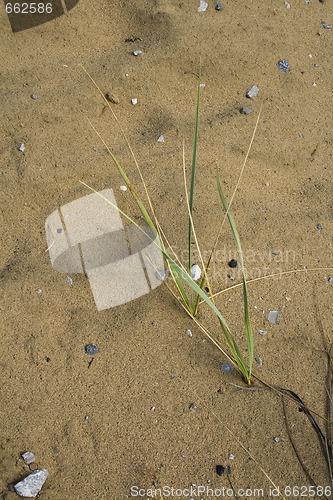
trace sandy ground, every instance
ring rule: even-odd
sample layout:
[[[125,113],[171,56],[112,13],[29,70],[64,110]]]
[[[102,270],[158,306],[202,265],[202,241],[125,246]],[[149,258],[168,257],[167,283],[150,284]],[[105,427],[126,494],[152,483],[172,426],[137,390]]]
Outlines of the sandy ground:
[[[289,442],[280,397],[272,392],[244,392],[229,383],[243,384],[237,372],[222,373],[219,366],[227,359],[206,339],[164,286],[125,305],[98,312],[86,276],[56,272],[51,266],[44,229],[45,220],[57,207],[90,193],[80,180],[99,190],[113,188],[120,206],[139,219],[110,157],[87,121],[88,117],[124,165],[142,194],[138,174],[121,132],[80,64],[84,65],[104,93],[112,92],[120,102],[113,105],[142,169],[159,219],[177,253],[186,251],[187,221],[182,173],[182,141],[190,164],[196,97],[196,74],[201,67],[202,91],[194,220],[202,249],[209,252],[222,217],[214,174],[218,167],[227,196],[231,198],[262,103],[257,135],[233,205],[250,278],[291,269],[332,267],[333,208],[332,203],[332,29],[323,29],[322,22],[333,23],[332,2],[294,0],[273,2],[225,0],[223,11],[216,11],[211,0],[206,12],[198,13],[199,1],[146,0],[81,0],[69,13],[42,25],[13,34],[5,10],[1,10],[1,291],[1,431],[0,491],[4,500],[18,498],[12,486],[36,467],[50,471],[39,498],[47,500],[151,498],[153,486],[185,489],[192,485],[221,488],[247,489],[249,498],[271,498],[272,482],[280,488],[281,499],[287,485],[309,485]],[[262,359],[263,367],[255,366],[255,374],[270,383],[291,388],[318,414],[324,414],[326,364],[320,328],[332,337],[332,286],[327,269],[249,283],[249,295],[255,342],[255,356]],[[291,428],[317,485],[329,485],[329,478],[318,443],[304,415],[292,403],[287,404]],[[230,287],[228,260],[236,254],[228,226],[224,227],[211,280],[215,291]],[[217,302],[241,344],[244,330],[240,287],[220,295]],[[221,339],[217,323],[203,307],[199,318]],[[28,449],[36,455],[36,462],[28,468],[19,455]],[[83,350],[86,344],[96,343],[101,351],[91,359]],[[280,310],[279,324],[273,325],[266,320],[270,309]],[[250,101],[245,94],[255,84],[261,89],[258,96]],[[282,58],[288,61],[291,69],[285,73],[276,68]],[[231,466],[231,474],[216,475],[218,465]],[[250,116],[238,112],[243,105],[252,108]],[[144,52],[136,58],[131,53],[137,48]],[[205,491],[194,498],[212,498]],[[156,142],[162,133],[166,141]],[[184,333],[190,327],[193,337]],[[24,142],[25,152],[17,149]]]

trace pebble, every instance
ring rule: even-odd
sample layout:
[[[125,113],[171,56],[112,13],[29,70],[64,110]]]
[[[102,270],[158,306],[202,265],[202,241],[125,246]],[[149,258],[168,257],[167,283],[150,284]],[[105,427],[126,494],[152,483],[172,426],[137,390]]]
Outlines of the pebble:
[[[321,23],[323,28],[326,29],[332,29],[332,24],[328,23],[326,23],[322,21]]]
[[[323,228],[323,224],[319,223],[316,225],[316,227],[318,230],[322,230]]]
[[[196,264],[191,267],[191,276],[194,281],[195,281],[199,280],[202,274],[200,267]]]
[[[95,344],[90,344],[86,345],[84,349],[85,349],[85,353],[89,355],[93,355],[98,353],[99,351],[99,349],[97,345]]]
[[[206,11],[208,7],[208,3],[203,0],[200,0],[200,4],[198,8],[198,12],[202,12]]]
[[[25,150],[25,145],[24,143],[20,143],[18,147],[18,150],[22,152],[26,151]]]
[[[38,99],[38,95],[35,93],[34,92],[31,96],[32,99],[34,100]]]
[[[198,406],[194,403],[191,403],[189,406],[189,410],[196,413],[199,413],[200,411],[199,407],[196,407]]]
[[[252,113],[252,109],[248,107],[244,106],[246,107],[242,107],[240,110],[240,113],[243,114],[248,115]]]
[[[135,56],[138,56],[144,53],[143,52],[142,50],[135,50],[131,53]]]
[[[288,61],[284,60],[279,60],[281,61],[278,61],[277,65],[278,69],[284,72],[287,72],[289,69],[289,65]]]
[[[279,443],[281,440],[281,438],[277,436],[273,438],[273,440],[275,443]]]
[[[33,453],[29,451],[22,453],[22,455],[21,455],[24,461],[27,465],[29,465],[34,462],[35,462],[36,459]]]
[[[252,98],[258,95],[258,94],[260,90],[255,84],[247,93],[246,95],[248,98]]]
[[[127,189],[127,186],[123,185],[121,187],[120,185],[120,190],[124,192],[127,191],[128,187]]]
[[[223,372],[229,372],[233,371],[233,367],[228,363],[222,363],[220,366],[220,370]]]
[[[229,456],[229,460],[234,460],[235,458],[234,454],[230,454]]]
[[[217,4],[216,2],[215,9],[215,10],[219,11],[223,10],[223,6],[219,1]]]
[[[110,102],[115,104],[119,104],[120,101],[118,97],[114,94],[110,92],[108,92],[105,94],[105,98]]]
[[[222,465],[216,465],[216,473],[218,476],[222,476],[223,475],[225,471],[225,467]]]
[[[131,101],[132,105],[136,105],[138,103],[138,99],[136,98],[132,98]]]
[[[186,329],[185,332],[186,335],[191,338],[192,336],[193,338],[193,334],[191,330],[190,329]]]
[[[237,260],[236,259],[232,259],[228,262],[228,266],[231,268],[236,268],[238,263],[237,264]]]
[[[266,335],[267,333],[268,332],[264,330],[260,330],[257,332],[261,335]]]
[[[275,310],[273,311],[269,311],[268,317],[268,321],[273,324],[277,324],[278,322],[278,320],[279,312]]]
[[[261,358],[257,358],[256,356],[255,360],[258,366],[261,367],[262,367],[263,363],[262,359]]]
[[[163,143],[165,140],[164,135],[160,135],[157,141],[159,143]]]
[[[69,275],[67,278],[67,283],[71,286],[73,284],[73,280]]]
[[[327,280],[330,284],[331,283],[333,282],[333,278],[332,277],[328,277]]]
[[[37,496],[41,489],[48,475],[48,470],[44,469],[36,469],[24,479],[14,485],[14,489],[19,496],[31,498]]]

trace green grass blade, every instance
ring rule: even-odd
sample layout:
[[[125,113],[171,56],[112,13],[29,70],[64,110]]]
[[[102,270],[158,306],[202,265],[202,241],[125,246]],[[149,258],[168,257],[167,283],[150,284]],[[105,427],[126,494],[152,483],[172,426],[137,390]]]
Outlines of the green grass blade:
[[[190,189],[189,204],[189,210],[192,217],[194,197],[195,175],[196,167],[197,147],[198,141],[199,119],[200,90],[200,80],[198,77],[197,92],[196,110],[195,117],[195,124],[193,146],[192,154],[191,173]],[[191,268],[192,261],[191,256],[192,248],[191,250],[192,234],[192,222],[191,217],[189,217],[188,230],[188,241],[189,263],[189,271]]]
[[[242,249],[239,236],[232,214],[230,213],[229,206],[224,195],[221,184],[219,176],[217,171],[217,181],[220,198],[227,215],[233,235],[235,240],[236,246],[240,261],[243,280],[243,289],[244,311],[244,320],[248,353],[249,367],[249,378],[252,372],[254,351],[253,336],[250,319],[250,318],[247,289],[246,282],[246,278],[244,268],[244,262]]]

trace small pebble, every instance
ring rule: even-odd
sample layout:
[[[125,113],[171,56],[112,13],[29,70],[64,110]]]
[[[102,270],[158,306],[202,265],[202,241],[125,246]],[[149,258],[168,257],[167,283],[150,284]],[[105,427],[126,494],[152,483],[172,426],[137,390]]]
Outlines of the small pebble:
[[[42,293],[42,289],[41,288],[37,288],[36,291],[37,295],[40,295]]]
[[[278,69],[284,72],[287,72],[289,69],[289,65],[288,61],[284,60],[280,60],[277,64]]]
[[[235,279],[236,278],[232,275],[228,274],[227,276],[229,280],[234,281]]]
[[[32,464],[36,459],[33,453],[29,451],[22,453],[22,455],[21,455],[25,463],[28,465]]]
[[[189,406],[189,410],[193,412],[198,413],[200,412],[200,410],[195,403],[191,403]]]
[[[257,358],[256,356],[255,360],[258,366],[261,367],[262,367],[263,363],[262,359],[261,358]]]
[[[18,149],[19,151],[24,152],[25,150],[25,145],[26,144],[23,143],[19,144]]]
[[[128,187],[127,189],[127,186],[123,185],[121,187],[120,185],[120,190],[124,192],[127,191]]]
[[[208,3],[203,0],[200,0],[200,4],[198,8],[198,12],[202,12],[206,11],[208,7]]]
[[[260,89],[255,85],[247,92],[246,96],[249,98],[252,98],[258,95]]]
[[[191,330],[190,329],[186,329],[185,332],[186,335],[191,338],[192,336],[193,338],[193,334]]]
[[[165,139],[164,140],[164,135],[160,135],[157,141],[159,143],[163,143]]]
[[[61,234],[63,229],[62,228],[58,228],[57,231],[58,234]]]
[[[135,56],[138,56],[144,53],[142,52],[144,51],[139,50],[135,50],[131,53]]]
[[[277,436],[273,438],[273,441],[277,443],[279,443],[281,440],[281,438]]]
[[[216,465],[216,473],[218,476],[222,476],[223,475],[225,471],[225,467],[222,465]]]
[[[85,349],[85,353],[89,355],[93,355],[98,353],[99,351],[99,349],[96,344],[89,344],[87,345],[86,345],[84,349]]]
[[[237,264],[237,260],[233,259],[232,259],[228,262],[228,266],[231,268],[236,268],[238,263]]]
[[[242,107],[240,110],[240,113],[243,114],[248,115],[252,113],[252,109],[248,107],[244,106],[246,107]]]
[[[269,311],[268,316],[268,321],[274,325],[276,325],[278,323],[279,317],[279,311]]]
[[[136,98],[132,98],[131,101],[132,105],[136,105],[138,103],[138,99]]]
[[[71,286],[73,284],[73,280],[69,275],[67,278],[67,283]]]
[[[48,475],[48,471],[45,469],[36,469],[24,479],[14,485],[14,489],[19,496],[31,498],[37,496],[41,489]]]
[[[220,370],[223,372],[229,372],[233,371],[233,367],[228,363],[222,363],[220,366]]]
[[[191,276],[194,281],[195,281],[199,280],[202,274],[200,267],[196,264],[191,267]]]
[[[38,99],[38,95],[35,93],[34,92],[31,96],[32,99],[34,100]]]
[[[321,23],[323,28],[326,29],[332,29],[332,24],[330,23],[326,23],[322,21]]]
[[[267,333],[268,332],[264,330],[260,330],[257,332],[261,335],[266,335]]]
[[[323,224],[319,223],[316,225],[316,227],[318,230],[322,230],[323,228]]]
[[[332,283],[333,282],[333,278],[332,277],[328,277],[327,281],[330,283]]]
[[[216,2],[215,9],[215,10],[219,11],[223,10],[223,6],[219,1],[217,4]]]
[[[234,454],[230,454],[229,456],[229,460],[234,460],[235,458]]]
[[[278,322],[278,320],[279,312],[275,310],[273,311],[269,311],[268,317],[268,321],[273,324],[277,324]]]

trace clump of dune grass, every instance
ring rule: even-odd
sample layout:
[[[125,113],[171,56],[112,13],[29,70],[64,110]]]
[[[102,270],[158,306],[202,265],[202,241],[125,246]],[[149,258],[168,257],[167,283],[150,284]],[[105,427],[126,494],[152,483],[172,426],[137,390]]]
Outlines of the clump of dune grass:
[[[186,188],[186,178],[185,155],[183,154],[183,163],[185,190],[188,212],[188,238],[189,258],[187,266],[180,261],[175,253],[171,254],[167,248],[171,248],[163,230],[159,223],[140,168],[127,138],[113,110],[97,84],[85,69],[83,68],[103,98],[120,128],[131,153],[140,176],[145,192],[148,208],[147,208],[131,182],[124,169],[101,135],[89,121],[90,124],[97,134],[110,155],[119,173],[126,184],[144,219],[157,241],[168,267],[170,275],[175,286],[175,290],[171,290],[181,305],[192,319],[196,317],[201,299],[213,312],[218,321],[226,342],[227,349],[220,344],[204,327],[200,326],[205,335],[219,348],[236,367],[241,374],[246,384],[250,385],[252,372],[254,351],[245,275],[243,257],[240,240],[232,214],[223,192],[219,176],[217,172],[217,186],[222,206],[225,212],[225,216],[229,222],[239,256],[241,268],[243,285],[244,323],[247,351],[247,357],[241,352],[235,337],[220,310],[216,307],[208,275],[209,267],[218,239],[218,235],[207,263],[203,261],[193,221],[193,213],[196,163],[198,143],[200,91],[200,80],[198,77],[196,107],[189,195]],[[201,264],[202,278],[198,284],[194,278],[192,264],[192,240],[194,240]],[[123,216],[140,229],[138,225],[126,214],[119,209]],[[208,296],[205,291],[204,286],[209,290]],[[253,137],[250,146],[252,145]]]

